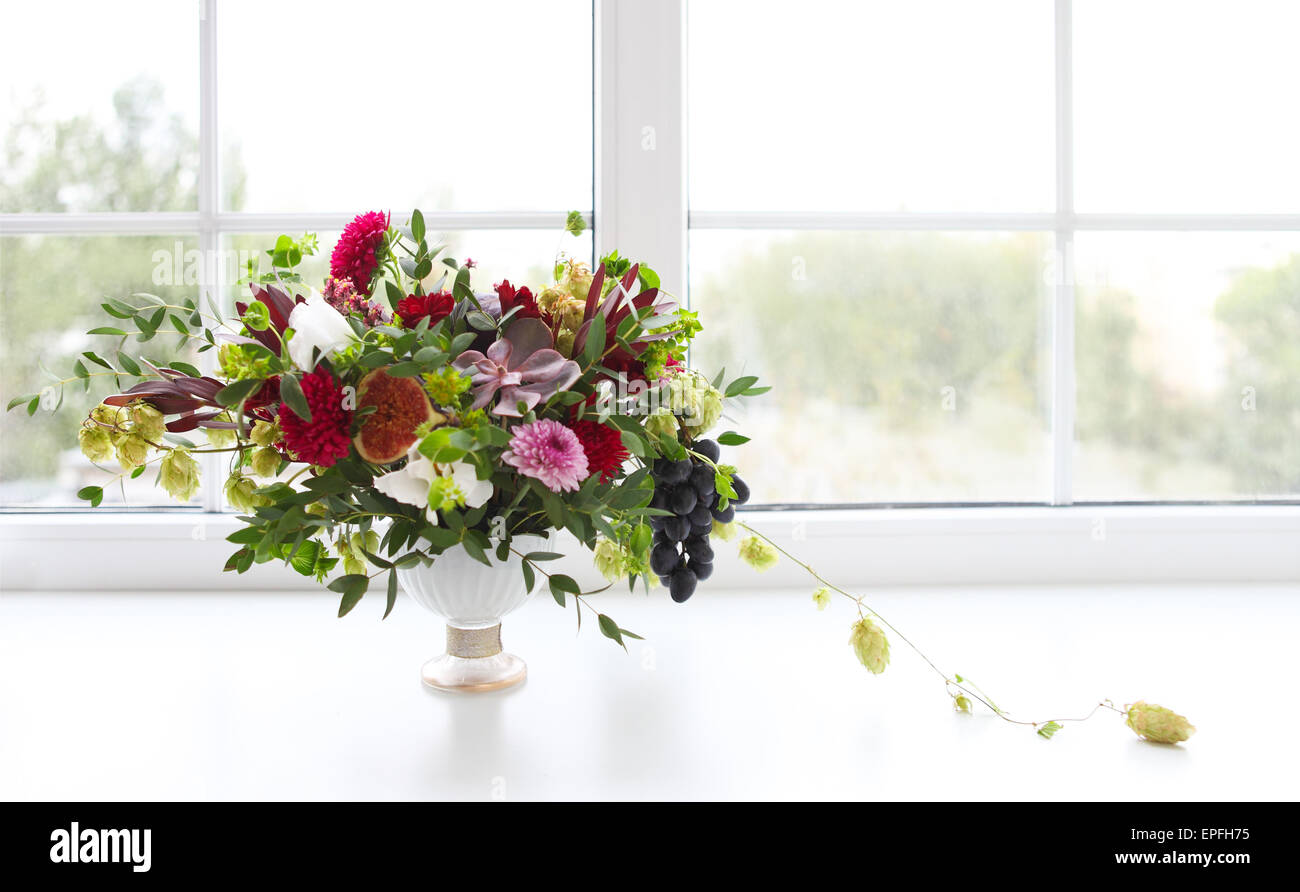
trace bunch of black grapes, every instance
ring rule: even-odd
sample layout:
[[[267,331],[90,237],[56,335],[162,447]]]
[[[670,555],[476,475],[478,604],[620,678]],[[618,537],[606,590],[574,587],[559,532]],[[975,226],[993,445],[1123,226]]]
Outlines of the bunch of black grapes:
[[[650,558],[650,568],[668,588],[673,600],[680,603],[690,598],[700,581],[706,580],[712,575],[714,555],[709,539],[713,520],[729,524],[734,518],[736,505],[745,503],[749,497],[748,486],[738,477],[732,476],[732,486],[737,496],[730,499],[726,508],[719,511],[714,468],[692,456],[676,461],[664,458],[656,460],[652,468],[655,490],[650,507],[672,512],[671,516],[654,515],[649,520],[655,532]],[[716,463],[720,454],[719,444],[711,440],[698,440],[691,445],[692,450]]]

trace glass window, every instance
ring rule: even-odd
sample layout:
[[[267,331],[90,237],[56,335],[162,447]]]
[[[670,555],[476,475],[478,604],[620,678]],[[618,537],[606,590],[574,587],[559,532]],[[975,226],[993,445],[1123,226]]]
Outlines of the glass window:
[[[365,207],[470,211],[589,209],[592,192],[592,5],[590,0],[478,0],[474,2],[405,2],[385,4],[382,15],[358,14],[356,3],[270,4],[253,0],[224,0],[219,13],[220,119],[223,148],[223,202],[227,210],[280,212],[348,210]],[[268,51],[272,42],[292,32],[295,52]]]
[[[92,328],[121,326],[123,321],[108,317],[99,306],[111,297],[141,308],[149,299],[133,295],[145,291],[172,305],[197,297],[198,256],[196,239],[177,236],[24,236],[0,238],[0,377],[3,402],[28,393],[42,394],[33,418],[19,408],[0,416],[0,505],[35,507],[87,506],[75,496],[80,487],[104,485],[104,504],[138,507],[176,504],[163,490],[154,486],[158,464],[150,464],[138,479],[123,477],[115,462],[95,467],[78,449],[77,429],[91,408],[105,396],[120,391],[109,372],[81,354],[88,351],[121,369],[117,353],[123,337],[83,334]],[[195,346],[165,324],[157,336],[145,343],[129,337],[125,348],[131,357],[142,355],[159,364],[178,358],[196,365]],[[66,381],[78,360],[91,376]],[[124,387],[136,381],[126,377]]]
[[[1074,3],[1076,207],[1085,212],[1295,212],[1300,205],[1300,181],[1294,175],[1295,159],[1300,152],[1300,115],[1295,114],[1295,35],[1300,32],[1300,5],[1286,0],[1240,0],[1231,4],[1158,0],[1136,3],[1119,0],[1090,0]]]
[[[691,238],[691,301],[706,326],[695,341],[691,363],[710,376],[725,366],[729,377],[754,373],[774,388],[733,424],[751,438],[744,464],[756,503],[1044,501],[1048,492],[1050,446],[1045,405],[1043,353],[1046,263],[1050,262],[1050,236],[1029,233],[763,232],[695,231]]]
[[[197,210],[198,164],[198,19],[196,4],[162,0],[137,0],[128,5],[85,0],[63,0],[57,4],[6,3],[1,14],[6,44],[0,63],[0,213]]]
[[[836,0],[808,0],[795,6],[773,0],[691,0],[689,9],[690,206],[695,210],[730,211],[816,210],[825,211],[1050,211],[1054,193],[1052,4],[1031,0],[847,3]]]
[[[1300,391],[1300,301],[1300,233],[1080,233],[1076,239],[1077,318],[1076,501],[1293,498],[1300,494]]]

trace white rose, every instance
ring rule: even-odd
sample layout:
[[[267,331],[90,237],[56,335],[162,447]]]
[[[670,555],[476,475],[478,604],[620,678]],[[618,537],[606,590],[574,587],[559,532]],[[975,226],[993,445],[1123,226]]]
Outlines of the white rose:
[[[318,351],[320,358],[329,356],[355,342],[357,338],[344,316],[326,302],[323,296],[315,292],[292,310],[288,322],[294,333],[288,344],[290,357],[294,364],[307,373],[315,369],[314,352]]]

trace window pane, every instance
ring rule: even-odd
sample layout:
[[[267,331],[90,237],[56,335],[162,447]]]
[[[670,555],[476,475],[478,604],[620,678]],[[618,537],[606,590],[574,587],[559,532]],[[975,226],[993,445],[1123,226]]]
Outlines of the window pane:
[[[227,209],[255,211],[333,211],[372,206],[432,210],[523,210],[590,209],[592,200],[592,6],[590,0],[496,0],[386,3],[381,14],[362,13],[355,3],[322,2],[309,5],[236,0],[221,3],[220,34],[224,202]],[[268,40],[289,34],[303,53],[268,50]]]
[[[1271,498],[1300,495],[1300,329],[1300,233],[1080,233],[1076,238],[1077,316],[1077,448],[1074,498],[1083,501]]]
[[[198,106],[198,18],[196,4],[162,0],[136,0],[128,6],[91,0],[62,0],[58,3],[6,3],[2,15],[6,46],[0,56],[0,137],[5,159],[0,166],[0,213],[196,210]]]
[[[1300,5],[1286,0],[1242,0],[1229,4],[1159,0],[1137,3],[1116,0],[1092,0],[1074,4],[1075,70],[1076,206],[1082,210],[1112,212],[1295,212],[1300,205],[1300,181],[1294,176],[1295,158],[1300,152],[1300,117],[1295,112],[1295,35],[1300,32]]]
[[[171,236],[101,237],[24,236],[0,238],[0,385],[5,406],[15,396],[39,392],[69,374],[82,351],[91,351],[113,363],[121,337],[84,335],[88,329],[116,324],[130,329],[129,321],[108,318],[99,305],[111,296],[142,307],[146,301],[130,296],[136,292],[150,292],[174,304],[186,297],[197,300],[197,240]],[[82,486],[104,485],[104,505],[123,505],[123,491],[116,480],[121,469],[113,462],[100,471],[80,453],[76,431],[90,408],[117,389],[104,369],[82,360],[94,376],[88,394],[79,381],[66,384],[63,403],[57,412],[48,411],[58,400],[57,384],[32,418],[19,408],[0,416],[0,506],[87,507],[75,494]],[[166,328],[150,342],[127,341],[127,353],[163,362],[178,358],[197,363],[192,346],[178,347],[179,334]],[[166,493],[154,485],[157,463],[153,462],[139,479],[123,481],[128,506],[176,505]],[[124,387],[137,380],[124,377]]]
[[[1047,413],[1042,350],[1051,238],[1043,234],[981,234],[849,232],[759,233],[696,231],[691,236],[691,301],[706,326],[696,341],[691,364],[710,376],[725,365],[728,378],[753,373],[775,388],[737,416],[733,426],[753,439],[736,453],[757,502],[839,502],[1043,501],[1049,489]]]
[[[774,0],[692,0],[689,6],[690,205],[694,210],[955,211],[1042,211],[1051,210],[1054,192],[1053,28],[1051,3],[1029,0],[869,3],[809,0],[795,6]]]

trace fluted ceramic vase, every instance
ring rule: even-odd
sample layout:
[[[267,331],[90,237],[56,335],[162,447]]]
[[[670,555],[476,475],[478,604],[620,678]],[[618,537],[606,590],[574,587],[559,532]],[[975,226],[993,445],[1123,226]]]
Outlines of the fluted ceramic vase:
[[[397,571],[402,588],[416,602],[446,621],[446,652],[424,664],[421,675],[425,684],[438,690],[467,693],[496,691],[522,683],[528,669],[522,659],[503,650],[501,642],[501,619],[522,605],[529,596],[523,581],[520,556],[512,552],[506,562],[497,561],[493,554],[491,568],[472,558],[462,548],[453,548],[436,557],[430,566],[419,565]],[[512,544],[521,553],[550,550],[551,536],[515,536]]]

